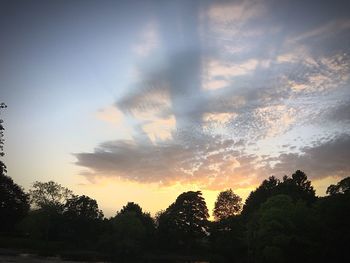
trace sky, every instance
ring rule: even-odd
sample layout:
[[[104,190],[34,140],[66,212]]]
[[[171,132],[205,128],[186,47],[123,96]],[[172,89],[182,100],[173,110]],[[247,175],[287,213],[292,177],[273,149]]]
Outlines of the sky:
[[[327,187],[350,174],[350,2],[346,0],[304,0],[176,1],[10,1],[2,0],[0,6],[0,100],[9,106],[0,113],[5,125],[5,161],[10,176],[28,191],[34,181],[55,181],[71,189],[77,194],[84,194],[96,199],[106,216],[111,216],[129,201],[136,202],[152,214],[167,207],[184,191],[201,189],[211,211],[218,192],[230,188],[243,199],[265,179],[272,175],[281,178],[299,169],[305,172],[319,195],[324,195]]]

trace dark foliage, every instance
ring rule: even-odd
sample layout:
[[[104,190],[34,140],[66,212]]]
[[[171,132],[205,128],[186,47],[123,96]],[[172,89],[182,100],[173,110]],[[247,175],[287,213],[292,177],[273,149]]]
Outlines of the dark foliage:
[[[350,177],[347,177],[342,180],[335,185],[330,185],[327,189],[327,194],[334,195],[338,194],[342,194],[349,193],[350,191]]]
[[[245,262],[247,254],[246,228],[241,216],[231,216],[218,221],[212,222],[210,229],[210,235],[211,251],[219,257],[220,261],[227,262]]]
[[[230,189],[220,192],[215,203],[213,214],[215,219],[218,220],[222,220],[232,216],[236,215],[240,212],[242,207],[242,202],[241,204],[242,199],[231,190],[233,189]]]
[[[340,262],[349,257],[348,252],[350,240],[350,192],[346,191],[345,193],[337,194],[324,197],[319,199],[315,207],[317,215],[317,221],[318,227],[315,234],[316,238],[315,246],[314,261],[323,262]],[[349,180],[350,176],[345,179]]]
[[[13,182],[12,178],[7,175],[6,165],[0,160],[0,233],[10,233],[14,231],[14,226],[28,213],[29,209],[29,199],[27,194],[23,190],[20,186]],[[4,130],[3,121],[4,120],[0,119],[0,156],[4,155],[3,149],[4,139]],[[0,110],[7,107],[4,103],[0,103]]]
[[[31,190],[29,192],[32,204],[38,209],[44,209],[48,208],[50,210],[57,210],[57,212],[62,213],[66,202],[73,196],[73,192],[70,190],[64,187],[59,184],[52,181],[46,182],[40,182],[36,181],[33,185]]]
[[[99,233],[101,230],[101,225],[103,217],[103,214],[101,210],[99,210],[96,200],[90,198],[90,197],[82,195],[84,196],[73,196],[72,198],[68,199],[64,207],[63,216],[62,215],[64,229],[62,229],[62,233],[64,236],[63,240],[68,240],[72,243],[77,247],[82,248],[87,247],[91,248],[91,244],[92,244],[98,239]]]
[[[247,199],[243,208],[242,214],[249,217],[253,212],[257,212],[261,204],[265,202],[269,198],[275,195],[283,194],[291,197],[293,201],[304,200],[309,206],[316,201],[315,191],[312,186],[305,173],[299,170],[298,170],[290,177],[284,176],[282,182],[273,176],[269,177],[269,180],[264,180],[260,186],[256,190],[251,192]]]
[[[14,230],[14,226],[28,213],[29,209],[29,200],[28,195],[24,192],[22,188],[13,182],[12,178],[6,175],[6,168],[4,164],[0,160],[0,223],[0,232],[10,232]]]
[[[208,218],[209,216],[205,201],[200,191],[191,191],[180,194],[175,202],[168,207],[164,212],[159,215],[158,220],[158,235],[162,244],[166,244],[166,248],[182,248],[186,250],[194,249],[199,247],[201,242],[208,234]]]
[[[263,181],[261,185],[254,191],[252,191],[246,200],[242,211],[243,215],[249,215],[251,214],[259,208],[262,203],[263,203],[276,192],[276,189],[280,182],[278,179],[273,176],[272,176],[268,179]]]
[[[104,253],[110,255],[113,259],[117,259],[123,262],[127,262],[140,259],[144,253],[153,247],[155,236],[155,224],[149,213],[144,213],[139,205],[132,202],[130,202],[119,211],[116,216],[108,220],[104,220],[104,230],[100,237],[99,244],[99,250]]]

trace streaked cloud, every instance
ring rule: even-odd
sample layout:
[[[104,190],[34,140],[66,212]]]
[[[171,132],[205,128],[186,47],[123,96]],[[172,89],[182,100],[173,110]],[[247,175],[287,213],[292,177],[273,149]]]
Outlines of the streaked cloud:
[[[306,40],[312,38],[322,38],[329,37],[333,35],[335,35],[345,30],[345,31],[350,29],[350,19],[335,19],[337,20],[330,21],[325,24],[319,26],[309,31],[304,32],[288,40],[291,42],[296,42]]]

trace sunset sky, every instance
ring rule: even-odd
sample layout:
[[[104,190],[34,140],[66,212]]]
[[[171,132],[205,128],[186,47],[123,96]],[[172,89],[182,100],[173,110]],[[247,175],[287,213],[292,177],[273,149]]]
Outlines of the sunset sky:
[[[143,209],[152,213],[164,209],[181,193],[188,190],[202,190],[210,210],[219,191],[230,188],[244,198],[264,179],[274,174],[278,179],[299,169],[305,172],[320,195],[324,195],[327,186],[350,174],[350,0],[312,1],[263,0],[231,1],[153,1],[0,1],[0,102],[5,102],[9,108],[2,110],[1,118],[5,121],[5,162],[10,176],[27,190],[34,181],[55,181],[71,189],[77,194],[85,194],[96,199],[106,216],[111,216],[129,201],[138,202]]]

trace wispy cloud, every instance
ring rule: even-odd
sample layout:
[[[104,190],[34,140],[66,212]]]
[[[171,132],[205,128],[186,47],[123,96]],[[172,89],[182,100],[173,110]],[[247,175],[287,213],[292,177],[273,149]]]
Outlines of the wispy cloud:
[[[204,65],[205,69],[206,75],[203,79],[203,88],[206,89],[213,90],[226,87],[232,82],[234,77],[245,75],[251,73],[257,68],[258,62],[256,59],[250,59],[239,63],[233,63],[229,61],[210,60]]]
[[[320,39],[322,38],[326,38],[340,33],[345,30],[350,30],[350,19],[335,19],[337,20],[330,21],[325,24],[319,26],[309,31],[304,32],[298,35],[293,37],[288,40],[292,43],[303,41],[314,38]]]
[[[158,30],[155,21],[152,21],[147,23],[141,32],[136,44],[134,44],[132,48],[134,52],[138,55],[142,57],[145,57],[150,55],[152,51],[159,46],[160,42],[158,34]]]

